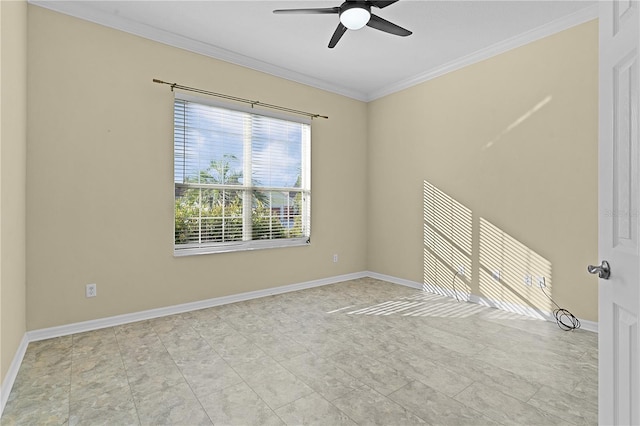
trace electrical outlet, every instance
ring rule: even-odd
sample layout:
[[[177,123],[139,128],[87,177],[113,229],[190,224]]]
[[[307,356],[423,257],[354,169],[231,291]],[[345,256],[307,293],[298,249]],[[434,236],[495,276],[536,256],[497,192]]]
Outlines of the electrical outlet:
[[[333,257],[333,261],[334,263],[338,263],[338,254],[334,254]]]
[[[493,270],[492,276],[495,281],[500,281],[501,277],[501,274],[499,270],[495,270],[494,272]]]
[[[93,283],[91,284],[87,284],[85,290],[85,294],[87,298],[94,297],[98,296],[97,295],[97,284]]]
[[[457,274],[461,276],[465,276],[465,270],[464,266],[460,265],[457,268]]]
[[[544,288],[546,287],[546,283],[545,278],[546,277],[540,276],[538,278],[537,276],[537,281],[540,288]]]
[[[530,275],[525,275],[523,280],[525,285],[530,287],[532,284],[532,276]]]

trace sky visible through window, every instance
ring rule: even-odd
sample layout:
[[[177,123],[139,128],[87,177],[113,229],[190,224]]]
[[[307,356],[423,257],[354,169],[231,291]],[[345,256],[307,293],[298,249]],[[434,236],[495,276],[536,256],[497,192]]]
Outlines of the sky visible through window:
[[[251,139],[252,173],[252,185],[258,187],[300,187],[299,175],[302,167],[301,136],[304,124],[237,111],[190,103],[186,109],[176,116],[175,128],[176,140],[186,141],[181,150],[176,147],[176,163],[174,179],[176,183],[216,183],[246,185],[243,171],[244,153],[244,137],[250,135]]]

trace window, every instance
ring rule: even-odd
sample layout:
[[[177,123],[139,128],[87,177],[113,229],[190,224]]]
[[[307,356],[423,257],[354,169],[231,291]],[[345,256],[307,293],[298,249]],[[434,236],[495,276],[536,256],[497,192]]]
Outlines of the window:
[[[232,109],[177,93],[174,105],[174,172],[175,202],[174,255],[209,253],[306,244],[310,236],[310,123],[302,120],[255,113],[250,110]]]

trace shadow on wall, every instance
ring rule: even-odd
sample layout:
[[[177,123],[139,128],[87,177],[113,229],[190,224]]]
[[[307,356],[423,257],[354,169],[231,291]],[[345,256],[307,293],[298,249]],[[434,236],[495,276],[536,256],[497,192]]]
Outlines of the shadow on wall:
[[[479,218],[479,232],[477,236],[473,234],[473,218],[472,211],[427,181],[424,181],[424,266],[423,289],[429,292],[476,302],[508,311],[544,319],[552,309],[551,302],[540,289],[541,282],[552,295],[552,266],[550,262],[484,218]],[[472,269],[474,237],[479,239],[478,265],[477,270]],[[472,285],[476,275],[479,296],[472,295]]]
[[[469,209],[426,181],[424,181],[424,270],[423,289],[434,293],[468,300],[471,294],[471,288],[469,284],[473,279],[472,264],[472,213]]]

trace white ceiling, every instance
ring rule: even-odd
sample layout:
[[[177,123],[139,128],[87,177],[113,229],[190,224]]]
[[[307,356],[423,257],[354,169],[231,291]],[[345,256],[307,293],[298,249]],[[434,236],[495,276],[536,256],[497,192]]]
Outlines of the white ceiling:
[[[414,32],[410,37],[398,37],[366,27],[357,31],[348,31],[333,50],[326,47],[338,23],[338,15],[274,15],[271,10],[280,8],[332,7],[341,5],[341,0],[251,1],[67,1],[31,0],[31,3],[145,37],[362,100],[369,101],[452,70],[595,18],[597,6],[595,1],[482,1],[431,1],[402,0],[384,9],[372,8],[372,12]]]

